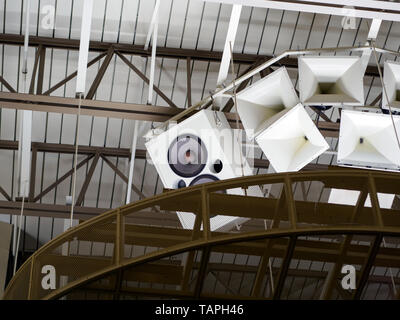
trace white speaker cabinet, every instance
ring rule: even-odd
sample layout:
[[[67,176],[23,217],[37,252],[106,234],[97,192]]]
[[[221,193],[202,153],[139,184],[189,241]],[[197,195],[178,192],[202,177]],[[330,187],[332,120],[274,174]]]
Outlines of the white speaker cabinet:
[[[263,151],[273,167],[278,172],[283,172],[298,171],[306,165],[315,159],[324,152],[329,149],[329,146],[302,105],[299,104],[293,108],[284,110],[277,114],[264,124],[265,128],[255,139]]]
[[[343,110],[341,117],[337,163],[343,166],[352,166],[362,168],[395,171],[400,170],[400,149],[397,142],[391,116],[379,113],[351,111],[352,110]],[[397,132],[400,134],[400,116],[393,116]]]
[[[330,147],[326,142],[300,103],[292,83],[286,69],[282,67],[237,94],[237,109],[247,135],[249,139],[254,139],[267,157],[276,172],[298,171]]]
[[[382,108],[388,110],[389,110],[389,104],[392,111],[400,112],[400,63],[392,61],[385,61],[384,68],[384,76],[383,78],[386,89],[386,94],[382,88]],[[388,100],[385,95],[388,94]]]
[[[247,88],[241,91],[237,95],[237,110],[248,138],[252,139],[259,134],[265,123],[272,117],[283,110],[291,108],[298,104],[299,100],[289,76],[285,67],[282,67],[272,73],[256,82]]]
[[[351,56],[303,56],[298,58],[299,85],[300,99],[304,105],[339,105],[360,106],[364,105],[364,89],[363,80],[364,72],[360,58]]]
[[[166,131],[146,142],[146,148],[165,188],[175,189],[214,181],[239,177],[243,175],[252,175],[253,171],[245,158],[234,133],[223,113],[209,110],[201,110],[189,118],[171,127]],[[211,218],[211,230],[226,231],[248,219],[218,215]],[[192,229],[194,225],[195,215],[191,213],[177,212],[178,216],[184,229]],[[241,195],[245,194],[241,188],[228,190],[228,193]],[[259,187],[250,188],[250,195],[261,195]]]

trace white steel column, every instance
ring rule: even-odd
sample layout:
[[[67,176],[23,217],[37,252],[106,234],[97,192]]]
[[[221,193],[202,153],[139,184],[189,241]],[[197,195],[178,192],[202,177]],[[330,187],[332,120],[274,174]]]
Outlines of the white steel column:
[[[134,168],[135,156],[137,143],[139,128],[140,124],[139,121],[135,120],[134,123],[134,129],[132,142],[131,151],[131,157],[129,165],[129,175],[128,180],[127,191],[126,204],[130,203],[131,199],[131,193],[133,180]]]
[[[23,64],[22,73],[25,74],[27,73],[27,58],[28,48],[29,36],[30,10],[30,0],[28,0],[26,3],[26,10],[25,8],[26,16],[25,30],[24,41],[24,47]]]
[[[157,10],[155,17],[154,27],[153,31],[152,40],[152,50],[151,61],[150,74],[149,81],[148,100],[148,104],[152,104],[153,96],[154,76],[155,69],[156,49],[157,45],[158,29],[158,12]]]
[[[79,53],[78,68],[76,86],[76,94],[84,94],[85,90],[86,76],[89,45],[90,36],[93,5],[93,0],[84,0],[82,16],[81,29],[80,42]]]
[[[367,38],[367,45],[368,45],[376,40],[382,21],[383,20],[377,19],[373,19],[371,24]],[[361,58],[361,62],[363,66],[365,72],[368,66],[368,65],[372,52],[372,48],[369,50],[363,51]]]
[[[144,47],[145,50],[147,50],[150,42],[151,36],[152,36],[155,25],[158,24],[158,15],[160,3],[160,0],[157,0],[155,4],[149,28],[146,39]]]
[[[224,82],[227,78],[229,71],[230,64],[231,58],[231,46],[233,50],[233,48],[241,13],[242,5],[233,5],[232,9],[226,38],[223,52],[217,81],[217,90],[222,87]],[[222,103],[222,96],[220,96],[215,98],[214,105],[221,109]]]
[[[32,111],[25,110],[20,113],[21,117],[20,119],[19,146],[19,161],[20,165],[19,170],[19,195],[22,197],[27,197],[29,192],[30,169],[31,155],[31,146],[32,124]]]
[[[17,171],[18,173],[18,195],[24,197],[28,196],[29,191],[26,185],[29,185],[30,174],[31,146],[32,117],[32,111],[23,110],[18,112],[19,120],[19,134],[18,157]],[[26,16],[25,25],[24,51],[22,72],[24,75],[23,93],[26,93],[27,69],[27,59],[29,40],[29,34],[30,0],[26,2],[25,12]]]
[[[233,5],[230,18],[227,34],[226,38],[222,57],[218,77],[217,82],[217,86],[222,85],[227,78],[229,70],[231,57],[230,46],[234,47],[234,44],[239,23],[242,7],[242,5]]]
[[[17,261],[23,215],[23,205],[25,197],[27,197],[29,193],[29,187],[31,160],[31,146],[32,124],[32,111],[25,110],[21,111],[18,111],[17,115],[19,120],[19,127],[17,169],[17,177],[18,181],[17,186],[17,194],[23,198],[20,217],[15,216],[14,221],[13,244],[14,261],[13,270],[15,275]],[[29,40],[30,0],[26,1],[25,13],[26,17],[25,24],[24,51],[22,72],[24,76],[23,89],[23,93],[26,93],[27,81],[27,59]]]
[[[69,222],[70,220],[69,226],[72,227],[73,225],[73,216],[75,203],[76,185],[76,178],[77,162],[79,139],[79,135],[80,113],[81,100],[84,95],[85,91],[86,77],[87,65],[89,46],[90,37],[93,6],[93,0],[84,0],[83,7],[81,23],[81,29],[80,42],[79,55],[77,75],[76,90],[76,94],[79,98],[78,111],[76,125],[75,148],[73,167],[74,169],[72,180],[72,195],[71,212]],[[66,230],[67,223],[65,223],[64,229]],[[65,249],[63,246],[63,254]]]

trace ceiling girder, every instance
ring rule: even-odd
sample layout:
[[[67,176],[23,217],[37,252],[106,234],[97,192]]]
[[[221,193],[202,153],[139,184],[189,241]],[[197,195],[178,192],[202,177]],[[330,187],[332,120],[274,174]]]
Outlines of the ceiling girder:
[[[86,100],[81,100],[81,115],[86,115],[102,117],[106,117],[135,120],[155,122],[164,122],[186,109],[179,108],[171,108],[138,104],[114,102],[95,100]],[[5,108],[26,110],[70,114],[77,114],[79,99],[39,95],[22,94],[20,93],[0,92],[0,108]],[[338,137],[339,129],[339,123],[323,121],[318,121],[318,127],[324,137]],[[235,113],[225,112],[225,116],[232,127],[236,128],[236,124],[237,118]]]
[[[222,56],[222,52],[218,51],[213,51],[186,49],[163,47],[157,48],[157,57],[163,58],[180,59],[188,59],[215,62],[220,63]],[[138,55],[146,57],[151,57],[151,47],[146,50],[140,45],[136,45],[120,43],[115,43],[95,41],[91,41],[89,47],[89,51],[106,52],[111,46],[122,54]],[[73,50],[79,50],[79,40],[56,38],[47,37],[29,36],[29,45],[36,47],[40,45],[47,48]],[[274,57],[267,55],[263,55],[239,53],[233,53],[234,62],[240,64],[252,64],[261,58],[268,60]],[[0,44],[16,45],[23,46],[24,40],[23,35],[5,34],[0,34]],[[279,61],[280,65],[289,68],[298,68],[297,58],[286,57]],[[369,65],[366,71],[366,76],[379,76],[377,66]]]

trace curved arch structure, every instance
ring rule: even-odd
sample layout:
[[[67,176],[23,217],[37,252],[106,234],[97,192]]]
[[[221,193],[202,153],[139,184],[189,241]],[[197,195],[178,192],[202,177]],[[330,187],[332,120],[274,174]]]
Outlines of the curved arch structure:
[[[18,271],[6,289],[4,299],[118,299],[152,297],[165,297],[187,299],[215,298],[268,299],[302,298],[311,299],[368,299],[369,287],[375,283],[386,286],[391,298],[397,298],[399,279],[396,273],[400,272],[400,210],[380,207],[378,193],[400,194],[400,174],[361,170],[333,169],[329,171],[259,175],[215,182],[171,191],[112,210],[70,229],[35,252]],[[196,221],[193,231],[167,227],[138,225],[133,217],[146,214],[146,209],[165,213],[177,211],[196,213]],[[328,195],[331,188],[358,191],[355,203],[350,205],[328,203],[320,194],[317,202],[304,199],[301,190],[306,185],[310,188],[315,185]],[[210,216],[216,214],[237,216],[249,219],[243,226],[227,233],[210,232]],[[238,188],[244,189],[255,185],[269,189],[267,197],[256,197],[232,195],[217,191]],[[341,268],[345,263],[355,266],[356,288],[348,290],[341,286]],[[54,266],[55,273],[43,274],[42,270],[45,265]],[[374,270],[386,270],[385,275],[377,274]],[[392,277],[385,276],[389,270]],[[55,282],[49,280],[53,275]]]

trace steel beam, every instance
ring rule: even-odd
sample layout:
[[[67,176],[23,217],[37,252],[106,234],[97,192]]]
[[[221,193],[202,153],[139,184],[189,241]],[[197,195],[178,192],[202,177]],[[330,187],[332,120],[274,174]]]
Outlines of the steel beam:
[[[366,259],[365,263],[362,268],[361,275],[357,284],[356,290],[353,295],[353,299],[360,299],[361,295],[370,275],[370,272],[373,265],[376,259],[377,254],[378,254],[383,237],[382,235],[377,235],[368,253],[367,259]]]
[[[270,261],[272,249],[274,245],[274,241],[273,239],[266,240],[266,245],[263,253],[261,257],[260,263],[258,267],[254,283],[251,294],[254,298],[261,294],[261,286],[267,270],[268,266],[271,268],[271,263]],[[275,206],[273,209],[272,225],[270,226],[273,228],[278,228],[281,220],[280,215],[281,217],[281,211],[285,209],[285,205],[287,202],[286,197],[286,189],[283,189],[279,198],[276,202]],[[273,294],[275,289],[274,286],[272,276],[271,277],[270,286]]]
[[[204,282],[208,272],[208,268],[207,268],[211,252],[211,247],[207,247],[203,249],[202,254],[200,267],[197,276],[197,278],[194,290],[194,298],[199,299],[204,285]]]
[[[337,283],[337,279],[340,269],[345,258],[352,240],[352,235],[346,235],[341,245],[338,258],[333,267],[330,271],[323,287],[320,298],[324,300],[330,299],[335,283]],[[360,213],[365,204],[368,194],[367,190],[362,190],[359,195],[351,217],[350,219],[350,223],[354,223],[355,220]]]
[[[14,93],[17,91],[2,77],[4,76],[0,76],[0,83],[4,85],[10,92]]]
[[[0,185],[0,192],[8,201],[12,201],[12,199],[4,189],[4,187],[3,189]]]
[[[148,85],[150,85],[150,80],[136,67],[123,55],[119,52],[117,51],[116,53],[127,66],[132,70]],[[156,86],[155,86],[153,82],[153,90],[157,92],[164,101],[168,103],[171,107],[178,108],[177,105],[174,104],[171,99],[170,99]]]
[[[39,200],[45,195],[60,184],[63,181],[73,174],[74,170],[74,168],[71,169],[61,177],[59,178],[52,184],[40,193],[40,194],[33,198],[33,202],[37,202]],[[77,170],[88,162],[93,156],[94,155],[90,155],[85,159],[81,161],[81,162],[77,164],[76,168]]]
[[[381,93],[379,94],[378,94],[376,98],[372,101],[371,105],[373,106],[379,104],[382,99],[382,93]]]
[[[43,48],[42,44],[41,46],[40,44],[36,51],[33,69],[31,77],[30,85],[29,90],[29,94],[34,94],[35,85],[37,70],[38,70],[39,62],[41,57],[41,53]]]
[[[69,81],[76,77],[77,75],[77,70],[69,75],[64,79],[60,81],[49,89],[42,94],[44,95],[48,95],[64,85]],[[87,68],[88,68],[100,60],[105,56],[107,55],[107,52],[105,52],[100,54],[89,62],[88,61]]]
[[[288,244],[286,251],[285,256],[282,262],[282,265],[280,269],[275,289],[274,288],[273,299],[276,300],[280,299],[286,278],[289,268],[291,260],[292,259],[296,244],[296,237],[291,237]]]
[[[311,109],[316,113],[322,118],[326,121],[328,122],[332,122],[332,121],[325,113],[320,110],[319,110],[313,106],[310,106],[310,110]]]
[[[94,172],[96,168],[98,161],[100,157],[99,153],[97,153],[92,161],[89,171],[86,176],[85,180],[83,184],[75,205],[78,206],[82,205],[87,190]]]
[[[126,119],[157,122],[164,122],[184,111],[186,109],[178,108],[169,108],[158,106],[153,106],[137,104],[112,102],[95,100],[85,100],[81,100],[81,115],[85,115]],[[78,114],[78,109],[79,99],[71,98],[53,97],[41,95],[33,95],[16,93],[0,92],[0,107],[4,108],[39,111],[69,114]],[[339,123],[322,121],[318,123],[318,128],[325,137],[338,137],[339,129]],[[236,128],[236,114],[226,112],[225,116],[232,127]]]
[[[191,60],[195,60],[215,62],[220,62],[222,58],[222,52],[173,48],[161,47],[157,49],[157,57],[176,59],[187,59],[189,56]],[[117,43],[95,41],[91,41],[89,45],[89,51],[106,52],[111,45],[122,54],[126,54],[137,55],[147,57],[151,56],[151,48],[145,50],[142,45],[136,45]],[[79,40],[45,37],[29,36],[29,46],[37,46],[42,45],[48,48],[74,50],[79,50]],[[21,35],[9,34],[0,34],[0,44],[16,45],[23,46],[25,38]],[[242,64],[252,64],[258,60],[261,56],[254,54],[233,53],[235,63]],[[280,64],[289,68],[298,68],[297,58],[287,58],[280,60]],[[367,67],[366,76],[379,76],[377,67],[372,65]],[[273,56],[262,56],[268,61]]]
[[[120,171],[116,165],[115,165],[107,158],[102,154],[101,156],[102,158],[110,167],[124,182],[128,184],[129,183],[129,179]],[[146,197],[137,187],[132,184],[131,185],[132,189],[135,193],[139,195],[140,198],[146,198]]]
[[[181,282],[181,290],[185,291],[189,289],[189,278],[191,274],[193,268],[195,255],[196,252],[193,250],[188,252],[186,260],[184,267],[183,274]],[[201,220],[201,215],[197,212],[193,229],[191,233],[191,239],[194,240],[198,238],[200,232],[201,224],[202,218]]]
[[[36,94],[42,94],[43,86],[44,72],[45,64],[46,52],[46,48],[42,46],[39,54],[39,58],[38,75],[36,89]]]
[[[107,52],[107,54],[90,88],[85,98],[91,100],[94,96],[107,69],[109,65],[114,54],[114,50],[113,47],[110,47]]]

